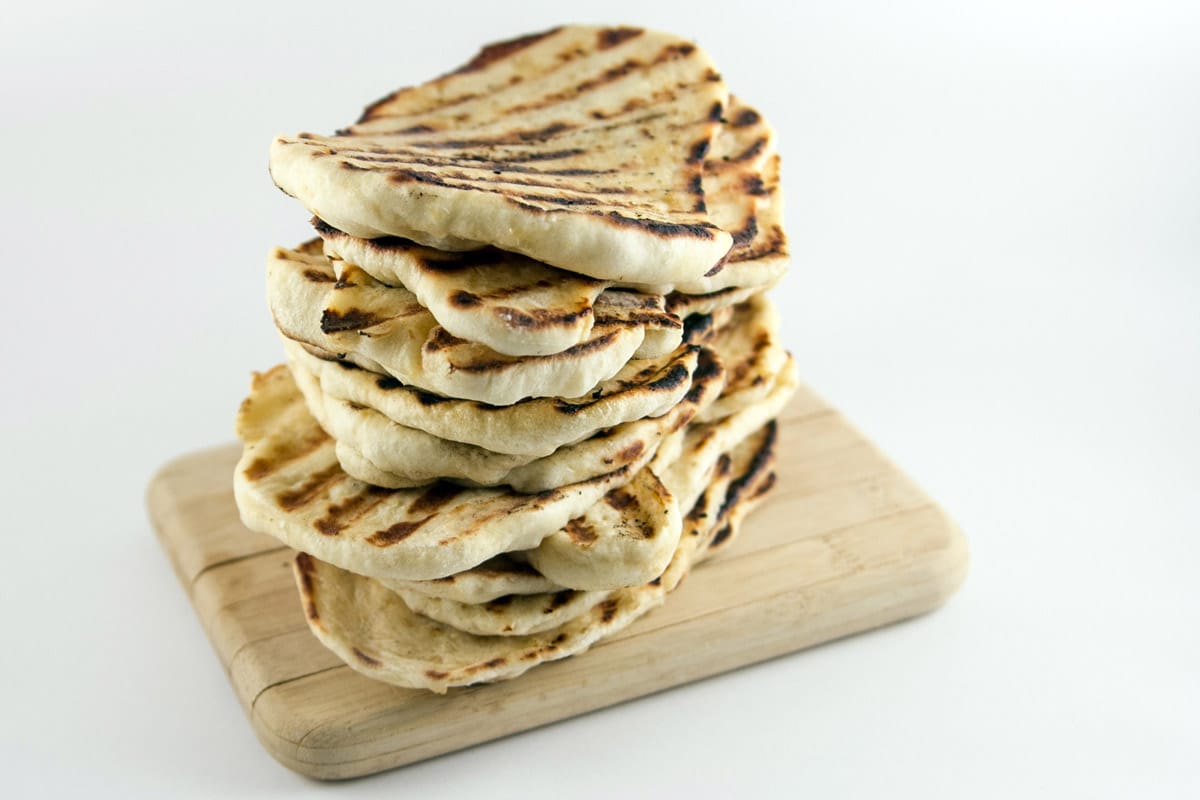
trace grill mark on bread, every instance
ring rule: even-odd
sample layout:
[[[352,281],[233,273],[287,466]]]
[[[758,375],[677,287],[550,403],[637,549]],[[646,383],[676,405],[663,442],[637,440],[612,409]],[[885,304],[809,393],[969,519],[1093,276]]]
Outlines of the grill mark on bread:
[[[305,279],[311,282],[320,283],[328,283],[336,281],[336,277],[331,274],[314,269],[307,269],[302,272]]]
[[[416,520],[398,522],[384,529],[378,530],[366,538],[367,542],[378,547],[388,547],[398,543],[412,535],[431,519],[434,515],[430,515],[423,518]]]
[[[600,616],[601,623],[606,624],[612,621],[615,616],[618,609],[619,601],[613,597],[604,601],[597,606]]]
[[[752,160],[761,154],[768,144],[767,139],[764,137],[756,140],[737,155],[730,157],[728,160],[736,162],[742,162]]]
[[[718,530],[708,545],[709,548],[713,548],[717,547],[727,540],[732,535],[732,530],[730,525],[726,524]]]
[[[692,223],[671,222],[644,218],[633,218],[624,216],[616,211],[594,213],[607,217],[608,221],[623,227],[636,227],[653,234],[667,238],[688,237],[709,240],[713,239],[720,230],[712,222]]]
[[[548,614],[568,604],[576,595],[575,591],[569,589],[565,589],[553,594],[542,613]]]
[[[382,665],[381,661],[367,654],[357,646],[352,646],[352,653],[360,663],[370,667],[378,667]]]
[[[315,603],[316,598],[313,577],[315,565],[311,556],[301,551],[294,558],[295,571],[300,583],[306,617],[314,625],[321,628],[319,616]]]
[[[759,498],[770,492],[775,486],[777,479],[777,474],[772,471],[767,476],[754,491],[751,496],[753,498]]]
[[[363,492],[352,496],[340,503],[332,503],[327,506],[325,515],[314,522],[313,527],[319,532],[328,536],[335,536],[379,505],[393,491],[380,487],[370,486]]]
[[[740,112],[730,123],[736,128],[748,127],[759,123],[761,118],[757,111],[751,108],[747,108]]]
[[[634,495],[624,489],[616,489],[604,495],[604,502],[617,511],[627,511],[638,508],[640,505]]]
[[[408,509],[409,513],[432,513],[442,508],[466,490],[462,487],[447,481],[438,481],[428,488],[425,492],[412,502]]]
[[[451,157],[399,154],[395,151],[380,153],[354,148],[339,148],[326,154],[335,155],[345,163],[366,162],[371,165],[402,165],[428,167],[440,167],[453,166],[460,169],[489,172],[494,175],[511,174],[557,178],[610,176],[621,172],[616,168],[595,169],[572,167],[557,169],[541,169],[525,165],[532,162],[551,161],[583,154],[581,148],[549,153],[531,154],[525,158],[513,157],[499,159],[477,156],[458,155]],[[560,184],[506,179],[504,183],[562,188]],[[594,191],[617,193],[621,190],[611,187],[593,187]],[[478,177],[459,173],[456,177],[462,180],[477,180]],[[477,162],[468,165],[462,161]]]
[[[684,331],[682,341],[693,344],[704,339],[713,331],[714,321],[711,313],[689,315],[683,321]]]
[[[589,545],[598,539],[598,533],[580,517],[569,521],[564,529],[571,541],[581,545]]]
[[[310,503],[318,494],[335,482],[347,479],[339,464],[335,463],[313,474],[297,488],[281,493],[275,498],[278,506],[285,511],[294,511]]]
[[[455,70],[451,75],[461,75],[481,70],[498,61],[507,59],[524,49],[561,30],[561,26],[546,31],[526,35],[484,46],[472,60]]]
[[[597,35],[597,45],[600,50],[606,50],[621,44],[630,39],[639,36],[644,32],[643,29],[631,27],[614,27],[601,30]]]
[[[754,482],[766,471],[770,468],[778,435],[777,421],[773,420],[764,427],[764,440],[754,455],[749,465],[739,477],[730,482],[725,498],[718,512],[718,519],[723,519],[728,513],[741,499],[748,486],[753,486]]]
[[[366,329],[384,323],[388,319],[360,309],[349,309],[341,312],[326,308],[322,312],[320,323],[321,329],[325,334]]]
[[[708,384],[724,372],[723,368],[714,353],[707,348],[702,348],[700,352],[697,366],[692,376],[693,385],[685,397],[686,401],[695,404],[708,389]]]
[[[561,28],[557,27],[549,30],[490,44],[484,47],[469,61],[436,81],[443,83],[455,76],[479,71],[499,61],[510,58],[517,53],[558,32]],[[387,105],[406,93],[413,91],[412,87],[405,87],[389,94],[367,106],[357,120],[358,124],[382,117],[393,116],[381,112]],[[457,105],[479,97],[474,92],[445,99],[441,102],[425,110],[425,113]]]
[[[509,358],[480,361],[469,364],[453,365],[453,368],[464,372],[479,373],[504,370],[515,367],[523,361],[541,360],[548,363],[553,361],[566,360],[597,350],[609,347],[618,335],[618,331],[612,331],[581,343],[559,353],[523,359]],[[464,341],[453,336],[443,329],[437,328],[423,346],[426,352],[432,353],[461,344]]]
[[[288,440],[286,448],[256,458],[244,471],[245,477],[252,481],[258,481],[270,475],[285,466],[308,455],[324,444],[330,437],[322,430],[318,428],[306,436]]]
[[[500,667],[507,663],[507,657],[499,656],[484,662],[466,667],[464,671],[469,674],[491,669],[495,669]]]

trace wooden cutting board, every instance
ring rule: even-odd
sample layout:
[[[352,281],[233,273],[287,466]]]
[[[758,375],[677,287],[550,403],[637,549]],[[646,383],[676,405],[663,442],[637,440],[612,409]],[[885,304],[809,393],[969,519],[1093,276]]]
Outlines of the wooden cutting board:
[[[965,540],[942,511],[841,416],[804,388],[782,416],[775,492],[744,524],[738,539],[720,556],[700,566],[660,608],[581,655],[535,668],[514,681],[452,690],[444,696],[370,681],[347,667],[308,632],[290,570],[292,551],[271,537],[251,532],[240,523],[231,492],[231,475],[241,447],[233,444],[184,456],[161,469],[148,488],[149,510],[158,534],[260,740],[272,755],[291,769],[321,779],[347,778],[382,771],[748,665],[925,612],[941,604],[962,583],[967,563]]]

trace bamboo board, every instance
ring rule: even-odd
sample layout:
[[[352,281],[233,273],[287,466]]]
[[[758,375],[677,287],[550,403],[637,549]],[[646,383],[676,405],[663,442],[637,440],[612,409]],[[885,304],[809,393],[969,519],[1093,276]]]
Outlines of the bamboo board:
[[[231,493],[231,474],[241,447],[230,445],[187,455],[163,467],[148,487],[148,505],[155,528],[262,744],[282,764],[314,778],[337,779],[374,773],[573,716],[920,614],[941,604],[960,584],[966,572],[966,546],[956,527],[930,499],[820,398],[803,388],[781,418],[776,490],[745,522],[737,540],[718,557],[698,567],[661,607],[583,655],[544,665],[508,682],[456,689],[443,696],[376,683],[349,669],[309,633],[290,571],[291,549],[241,526]]]

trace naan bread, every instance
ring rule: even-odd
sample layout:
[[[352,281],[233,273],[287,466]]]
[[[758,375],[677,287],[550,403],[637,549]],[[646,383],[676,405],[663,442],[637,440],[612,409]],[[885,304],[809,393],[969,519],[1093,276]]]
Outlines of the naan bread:
[[[418,298],[406,288],[387,286],[357,266],[335,259],[332,263],[337,279],[330,288],[321,317],[321,329],[334,340],[353,348],[355,336],[384,334],[399,319],[404,319],[415,301],[421,309]],[[588,310],[589,336],[616,326],[627,328],[642,327],[642,338],[634,357],[642,358],[662,355],[674,349],[681,341],[683,325],[681,319],[666,308],[667,299],[661,295],[612,288],[600,294]],[[482,352],[490,356],[498,353],[486,338],[465,337]],[[459,293],[456,300],[469,306],[478,300]],[[460,337],[447,333],[452,338]]]
[[[318,219],[313,221],[340,276],[342,263],[357,266],[384,284],[409,290],[453,336],[480,343],[507,355],[549,355],[580,343],[590,335],[596,315],[593,306],[609,295],[612,283],[558,269],[518,254],[491,248],[465,252],[448,252],[399,238],[363,239],[354,237]],[[686,306],[686,293],[712,295],[724,289],[761,290],[775,283],[787,268],[778,185],[778,158],[774,151],[773,133],[758,112],[734,99],[728,118],[705,161],[703,181],[708,210],[735,238],[724,270],[677,287],[630,285],[645,296],[661,298],[664,293],[679,290],[658,304]],[[641,355],[652,355],[654,328]]]
[[[373,409],[397,424],[422,430],[443,440],[461,442],[495,452],[534,457],[546,456],[563,446],[585,439],[600,431],[633,421],[661,416],[681,401],[690,387],[699,356],[699,347],[682,347],[668,355],[655,359],[631,361],[610,379],[599,384],[591,394],[575,398],[530,398],[505,407],[439,396],[357,367],[334,356],[318,357],[291,340],[284,340],[288,360],[316,376],[322,389],[328,397]]]
[[[371,678],[406,687],[428,689],[442,694],[452,687],[514,678],[540,663],[560,659],[584,651],[601,638],[622,629],[653,608],[684,579],[692,566],[705,558],[715,531],[725,531],[726,538],[739,527],[743,518],[760,500],[773,479],[768,458],[750,458],[760,471],[761,479],[748,479],[738,500],[714,511],[712,500],[688,516],[689,530],[682,535],[671,563],[660,577],[640,586],[616,590],[575,618],[542,632],[516,636],[482,636],[468,633],[412,611],[399,595],[375,581],[320,561],[305,553],[298,554],[293,565],[310,630],[352,668]]]
[[[255,377],[250,394],[238,413],[238,434],[246,444],[234,476],[234,495],[243,521],[248,528],[275,536],[287,545],[363,575],[400,580],[426,580],[458,573],[505,551],[530,549],[599,502],[612,490],[624,488],[652,457],[647,452],[624,467],[589,480],[534,494],[521,494],[510,489],[468,488],[444,482],[409,490],[384,490],[349,477],[338,464],[333,442],[310,415],[286,367],[280,366]]]
[[[292,373],[312,415],[335,440],[340,464],[350,476],[385,488],[411,488],[442,479],[474,486],[509,485],[520,492],[540,492],[583,481],[644,460],[646,453],[654,454],[663,438],[684,426],[719,397],[725,372],[711,351],[696,347],[698,364],[691,376],[690,386],[684,397],[661,416],[626,422],[540,457],[495,453],[473,445],[445,440],[418,429],[401,425],[370,408],[356,403],[327,397],[317,378],[298,361],[291,362]],[[371,468],[362,469],[364,460]]]
[[[730,98],[710,59],[693,43],[639,29],[571,26],[486,47],[475,59],[450,75],[398,92],[369,107],[359,123],[331,138],[309,134],[275,139],[269,165],[276,184],[334,227],[360,238],[399,236],[444,250],[464,250],[489,245],[603,280],[659,284],[694,280],[717,268],[732,246],[732,236],[712,223],[706,211],[701,167]]]
[[[268,257],[267,282],[268,303],[278,329],[288,338],[329,353],[335,353],[358,366],[393,377],[403,383],[438,394],[496,405],[510,405],[528,397],[580,397],[593,391],[597,385],[613,377],[630,361],[645,339],[645,326],[616,318],[595,325],[589,340],[552,356],[520,358],[501,355],[481,345],[457,339],[444,330],[413,296],[399,297],[400,290],[391,289],[376,298],[385,308],[366,306],[361,313],[383,318],[378,327],[362,329],[352,337],[339,339],[322,329],[322,314],[328,290],[338,281],[328,260],[310,248],[294,251],[278,248]]]

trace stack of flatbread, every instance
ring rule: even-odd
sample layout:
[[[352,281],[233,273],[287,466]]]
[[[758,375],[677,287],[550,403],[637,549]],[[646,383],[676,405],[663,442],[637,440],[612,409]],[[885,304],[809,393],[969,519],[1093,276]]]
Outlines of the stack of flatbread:
[[[384,682],[434,690],[513,677],[540,663],[578,653],[658,605],[694,565],[729,542],[747,512],[771,489],[776,416],[797,387],[794,364],[779,342],[777,313],[764,294],[788,267],[773,131],[755,110],[732,96],[706,55],[690,42],[640,29],[572,26],[487,46],[462,69],[379,100],[353,125],[330,136],[278,137],[269,164],[275,184],[308,208],[317,236],[293,249],[277,249],[268,258],[267,297],[287,362],[257,376],[237,418],[245,449],[235,475],[235,494],[244,522],[296,548],[296,579],[309,624],[317,637],[352,667]]]

